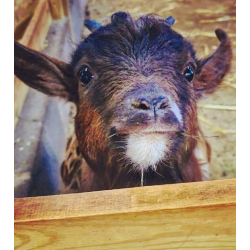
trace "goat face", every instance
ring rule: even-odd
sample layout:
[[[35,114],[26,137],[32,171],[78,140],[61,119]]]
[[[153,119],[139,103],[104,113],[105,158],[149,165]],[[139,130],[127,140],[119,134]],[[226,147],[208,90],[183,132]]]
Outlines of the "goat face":
[[[78,46],[72,57],[71,65],[63,63],[17,44],[15,52],[15,74],[28,85],[50,95],[60,96],[76,103],[77,113],[75,120],[76,134],[82,154],[89,165],[98,175],[106,176],[110,187],[123,186],[134,178],[137,183],[137,172],[152,175],[152,171],[156,171],[163,176],[165,182],[170,183],[184,181],[182,167],[189,163],[196,145],[195,137],[198,136],[199,129],[197,119],[196,102],[202,95],[213,92],[229,69],[232,51],[225,31],[216,30],[216,34],[221,43],[216,52],[206,60],[198,60],[191,44],[179,34],[172,30],[173,19],[169,18],[164,20],[152,15],[143,16],[136,20],[127,13],[119,12],[113,15],[109,24],[103,26],[87,20],[86,24],[93,32],[82,42]],[[157,184],[157,181],[150,181],[150,176],[147,184]]]

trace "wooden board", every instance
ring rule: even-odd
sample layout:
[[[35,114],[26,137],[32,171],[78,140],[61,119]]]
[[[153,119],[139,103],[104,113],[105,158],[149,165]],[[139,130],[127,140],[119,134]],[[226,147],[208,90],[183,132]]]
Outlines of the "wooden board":
[[[62,0],[64,14],[65,16],[69,16],[70,12],[69,4],[69,0]]]
[[[38,2],[38,3],[35,9],[34,13],[24,34],[22,38],[19,42],[24,45],[37,50],[42,50],[44,46],[44,41],[47,35],[51,22],[51,16],[47,0],[42,0]],[[14,79],[14,126],[16,127],[17,121],[18,123],[18,118],[20,114],[28,91],[28,86],[24,85],[16,76]]]
[[[58,20],[63,18],[64,16],[64,10],[63,1],[61,0],[49,0],[49,4],[51,12],[52,17],[54,20]]]
[[[236,243],[236,179],[227,180],[193,183],[155,186],[85,193],[43,197],[15,199],[15,249],[62,249],[191,249],[235,249]]]
[[[38,3],[38,1],[36,0],[15,0],[14,3],[14,30],[15,32],[17,28],[31,16],[32,16],[36,7]]]

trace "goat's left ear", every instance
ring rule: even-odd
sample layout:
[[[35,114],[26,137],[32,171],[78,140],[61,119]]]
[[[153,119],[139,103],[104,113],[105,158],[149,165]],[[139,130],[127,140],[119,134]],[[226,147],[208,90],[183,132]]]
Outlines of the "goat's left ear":
[[[74,73],[73,69],[70,65],[48,56],[40,52],[31,49],[22,45],[17,42],[14,42],[14,74],[27,85],[50,96],[57,96],[65,99],[69,101],[76,102],[77,98],[77,94],[78,86],[74,79]]]
[[[194,83],[194,87],[198,98],[204,95],[212,93],[221,82],[230,69],[232,56],[232,50],[231,46],[230,41],[227,35],[224,31],[220,29],[216,29],[215,32],[217,37],[221,43],[213,55],[206,59],[198,62],[198,66],[196,74],[196,79]]]

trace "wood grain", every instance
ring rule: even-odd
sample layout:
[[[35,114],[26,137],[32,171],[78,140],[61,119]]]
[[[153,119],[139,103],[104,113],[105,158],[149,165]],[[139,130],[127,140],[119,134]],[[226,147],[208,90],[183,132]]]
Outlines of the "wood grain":
[[[34,13],[24,34],[22,38],[19,42],[24,45],[33,49],[38,50],[42,50],[44,46],[44,41],[47,35],[51,22],[51,17],[49,8],[47,0],[42,0],[38,2],[38,3],[34,11]],[[16,76],[14,79],[14,126],[16,127],[17,122],[22,110],[23,104],[26,98],[28,90],[28,86],[21,82]]]
[[[15,249],[62,249],[235,249],[236,213],[236,180],[228,180],[157,186],[84,193],[44,197],[15,199]]]
[[[63,9],[64,13],[65,16],[69,16],[70,11],[69,4],[69,0],[62,0]]]
[[[63,1],[61,0],[49,0],[49,4],[51,12],[52,17],[54,20],[58,20],[64,17],[64,12]]]
[[[21,24],[26,21],[29,17],[33,15],[35,9],[38,3],[38,1],[36,0],[15,0],[14,3],[14,29],[15,33],[16,31]]]

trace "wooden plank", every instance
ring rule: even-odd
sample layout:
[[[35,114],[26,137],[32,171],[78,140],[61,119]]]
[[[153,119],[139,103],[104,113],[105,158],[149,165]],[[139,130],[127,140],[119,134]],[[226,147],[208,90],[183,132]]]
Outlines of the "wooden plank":
[[[62,0],[49,0],[49,4],[51,12],[52,18],[55,20],[57,20],[61,19],[65,16],[64,13],[63,3]]]
[[[69,4],[69,0],[62,0],[64,14],[65,16],[69,16],[70,12]]]
[[[227,180],[155,186],[85,193],[43,197],[15,199],[15,249],[31,249],[35,248],[48,249],[235,249],[236,243],[236,179]]]
[[[36,7],[38,3],[38,1],[36,0],[15,0],[14,3],[14,32],[15,34],[19,26],[32,16]]]
[[[36,7],[34,14],[21,40],[20,39],[20,43],[36,50],[42,50],[44,46],[44,41],[47,35],[51,22],[51,17],[49,8],[47,0],[41,0]],[[23,106],[23,104],[26,98],[28,90],[28,87],[23,83],[16,77],[14,79],[14,126],[16,127],[17,122]]]
[[[235,187],[236,179],[229,180],[209,181],[203,182],[189,183],[170,185],[161,185],[150,187],[121,189],[86,193],[52,196],[29,198],[15,199],[15,222],[21,222],[25,221],[57,219],[71,217],[82,217],[118,213],[122,213],[144,211],[166,209],[174,209],[195,206],[227,204],[234,204],[236,192]]]
[[[235,249],[235,206],[220,207],[219,209],[215,207],[195,208],[190,208],[166,211],[154,211],[113,215],[91,217],[85,218],[75,218],[51,221],[41,221],[18,224],[15,225],[15,249],[91,249],[100,250],[141,249],[150,250],[165,249],[170,249],[191,250],[196,249],[225,250]]]

